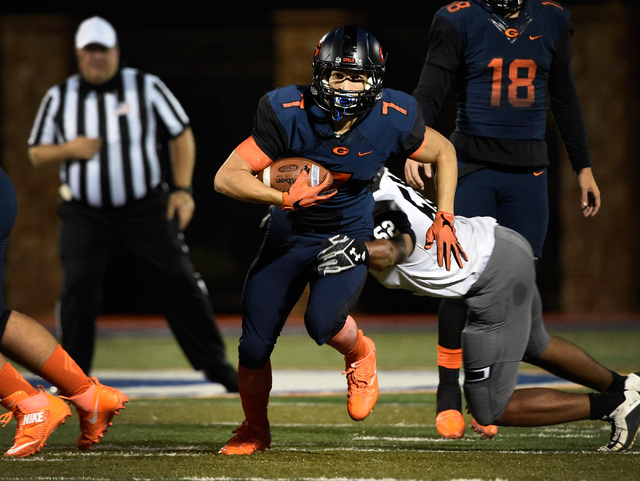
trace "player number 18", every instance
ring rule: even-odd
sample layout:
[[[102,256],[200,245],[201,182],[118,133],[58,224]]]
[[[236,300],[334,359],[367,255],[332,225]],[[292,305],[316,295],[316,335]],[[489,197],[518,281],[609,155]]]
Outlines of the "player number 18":
[[[535,77],[537,66],[533,60],[529,59],[514,59],[508,66],[508,76],[509,80],[508,89],[508,101],[514,107],[529,107],[535,102],[535,92],[533,82]],[[503,58],[494,58],[488,65],[493,71],[491,101],[491,106],[500,107],[502,92],[503,62]]]

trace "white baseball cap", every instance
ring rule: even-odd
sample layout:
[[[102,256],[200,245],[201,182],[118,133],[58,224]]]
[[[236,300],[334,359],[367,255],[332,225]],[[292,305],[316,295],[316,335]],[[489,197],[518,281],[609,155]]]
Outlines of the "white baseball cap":
[[[80,24],[75,37],[75,44],[77,49],[81,49],[93,43],[102,45],[108,48],[116,47],[117,41],[117,35],[115,30],[109,22],[99,16],[95,16],[85,20]]]

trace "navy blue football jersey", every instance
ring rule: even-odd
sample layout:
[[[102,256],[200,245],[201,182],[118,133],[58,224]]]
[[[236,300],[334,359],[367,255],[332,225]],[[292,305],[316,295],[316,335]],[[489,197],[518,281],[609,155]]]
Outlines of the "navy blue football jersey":
[[[274,209],[274,217],[285,215],[298,229],[324,233],[343,233],[361,238],[370,237],[373,226],[371,214],[374,202],[371,190],[371,183],[376,173],[388,159],[398,156],[407,157],[419,149],[424,140],[424,122],[415,99],[406,93],[384,88],[382,99],[346,135],[335,135],[326,115],[316,104],[310,94],[309,86],[292,85],[269,92],[261,99],[256,113],[252,135],[260,149],[273,160],[289,157],[303,157],[317,162],[331,171],[334,178],[333,188],[337,188],[338,193],[326,202],[306,209],[283,213],[280,209]]]
[[[441,8],[435,16],[430,35],[430,46],[427,61],[456,73],[458,85],[458,116],[456,120],[456,131],[467,135],[503,139],[545,139],[547,102],[546,91],[549,73],[553,66],[568,64],[571,59],[570,38],[573,30],[568,9],[553,1],[529,1],[516,19],[504,19],[479,0],[455,2]]]

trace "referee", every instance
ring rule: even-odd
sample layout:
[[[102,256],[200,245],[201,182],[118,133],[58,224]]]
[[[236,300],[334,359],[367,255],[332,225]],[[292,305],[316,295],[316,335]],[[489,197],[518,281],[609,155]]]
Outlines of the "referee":
[[[34,166],[58,163],[61,183],[58,213],[61,221],[60,240],[61,259],[64,275],[58,316],[63,346],[86,373],[90,373],[95,341],[95,322],[100,310],[106,268],[114,253],[123,252],[135,257],[144,268],[142,280],[151,286],[161,309],[187,358],[196,370],[202,370],[209,381],[221,383],[230,393],[238,390],[237,372],[226,359],[225,348],[204,283],[190,261],[182,232],[191,221],[195,205],[190,191],[195,159],[195,142],[188,118],[179,102],[159,78],[133,68],[121,67],[117,35],[111,24],[100,17],[92,17],[81,23],[75,37],[78,73],[49,89],[41,103],[29,139],[29,157]],[[170,153],[171,176],[164,175],[162,158]],[[172,190],[164,180],[166,176],[171,178]]]

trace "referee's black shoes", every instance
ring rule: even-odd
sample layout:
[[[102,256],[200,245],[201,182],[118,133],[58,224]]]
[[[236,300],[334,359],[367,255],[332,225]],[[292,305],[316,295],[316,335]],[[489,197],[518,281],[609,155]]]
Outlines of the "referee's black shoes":
[[[229,393],[235,393],[239,392],[238,375],[236,369],[227,363],[211,369],[206,369],[203,371],[206,379],[214,383],[222,384]]]

